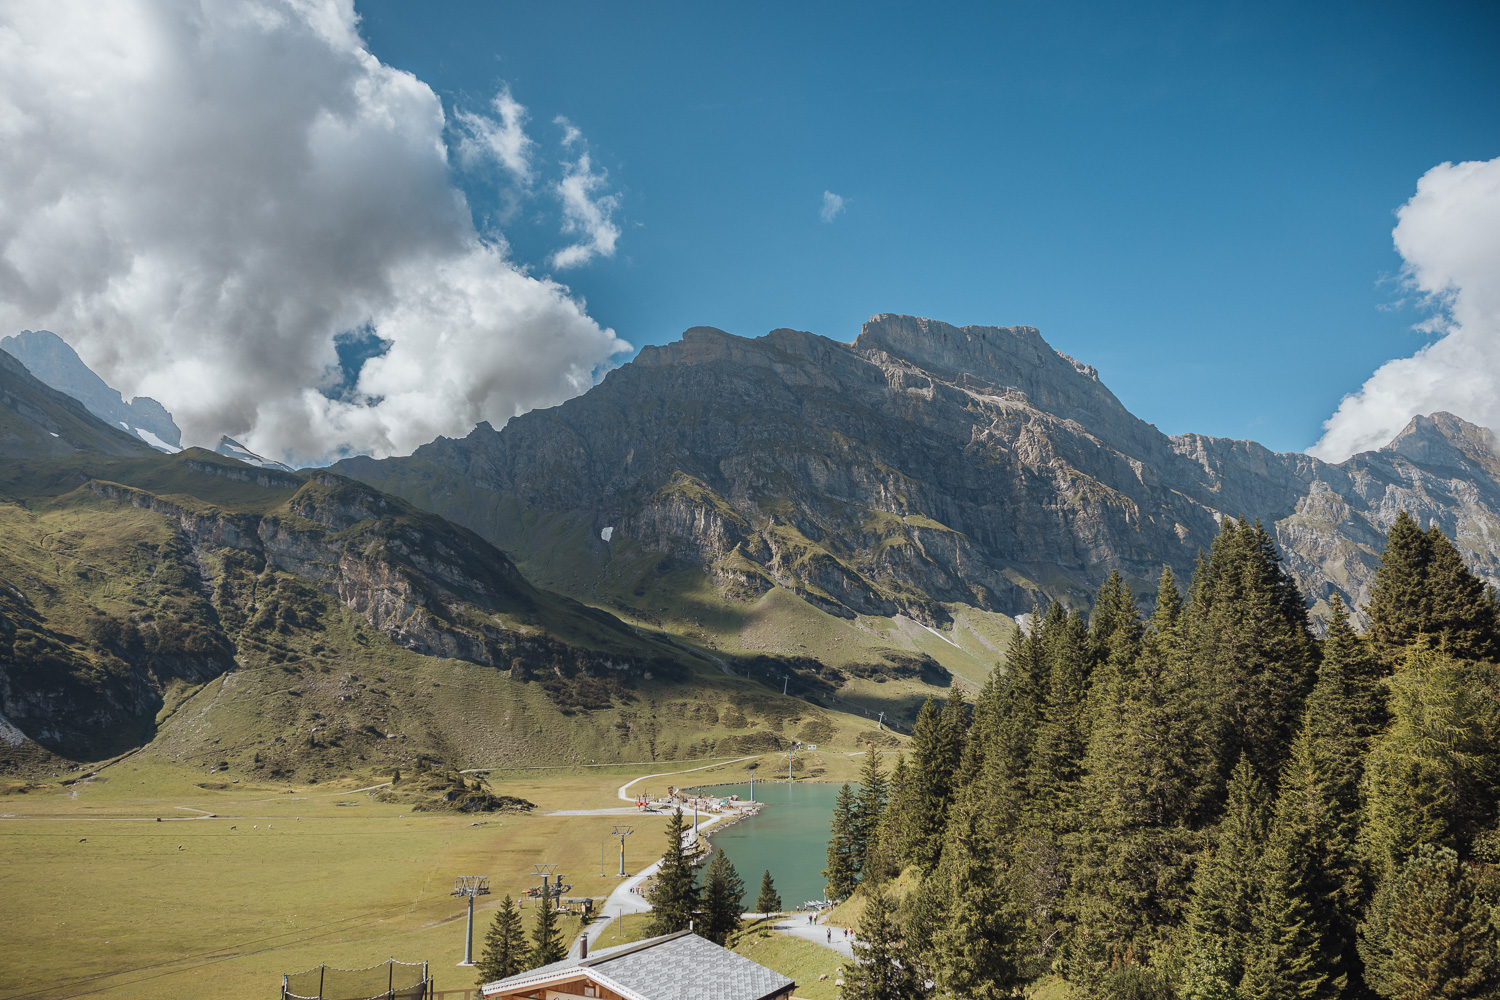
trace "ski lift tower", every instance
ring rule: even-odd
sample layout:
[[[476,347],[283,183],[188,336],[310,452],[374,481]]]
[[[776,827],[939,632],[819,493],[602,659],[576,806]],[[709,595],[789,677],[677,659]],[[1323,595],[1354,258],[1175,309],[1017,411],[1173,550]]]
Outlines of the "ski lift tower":
[[[474,900],[477,896],[490,894],[489,877],[479,876],[460,876],[455,879],[454,891],[449,895],[467,897],[468,903],[468,913],[464,957],[461,966],[473,966],[472,953],[474,913]]]
[[[633,833],[633,827],[616,825],[613,830],[611,836],[618,836],[620,839],[620,858],[619,877],[626,877],[625,864],[625,838]]]
[[[788,753],[788,778],[789,784],[793,783],[793,764],[795,760],[797,750],[802,746],[801,742],[793,740]]]

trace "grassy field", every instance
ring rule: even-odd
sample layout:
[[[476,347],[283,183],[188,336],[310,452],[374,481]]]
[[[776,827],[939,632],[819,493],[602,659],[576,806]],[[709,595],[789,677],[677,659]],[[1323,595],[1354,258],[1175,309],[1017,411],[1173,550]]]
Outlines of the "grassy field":
[[[836,984],[844,958],[836,952],[804,940],[772,932],[763,935],[752,932],[741,937],[732,950],[793,979],[797,983],[795,994],[803,1000],[835,1000],[839,992]],[[819,975],[826,975],[826,979],[819,981]]]
[[[543,810],[615,807],[615,789],[633,777],[697,764],[494,772],[488,779],[496,792],[531,799],[537,813],[480,816],[425,812],[377,802],[370,793],[335,783],[293,786],[247,781],[217,789],[197,771],[138,756],[70,786],[51,781],[22,792],[18,781],[0,787],[0,848],[6,860],[0,879],[6,905],[6,933],[0,936],[0,998],[51,998],[95,996],[264,998],[275,994],[281,974],[317,965],[363,968],[388,958],[431,962],[439,989],[472,985],[472,972],[454,966],[462,957],[465,906],[449,895],[454,875],[489,874],[495,894],[481,900],[476,912],[476,950],[498,899],[533,885],[532,863],[557,863],[574,887],[568,895],[603,897],[616,886],[617,842],[608,837],[619,816],[548,817]],[[637,834],[627,842],[627,867],[633,871],[659,854],[665,816],[631,815]],[[705,770],[694,777],[717,778],[719,770]]]

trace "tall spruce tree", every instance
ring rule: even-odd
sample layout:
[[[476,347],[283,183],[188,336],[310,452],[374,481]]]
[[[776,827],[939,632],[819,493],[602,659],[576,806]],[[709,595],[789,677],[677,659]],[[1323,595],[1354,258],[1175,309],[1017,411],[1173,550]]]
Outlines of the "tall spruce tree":
[[[910,771],[904,755],[900,755],[891,773],[887,806],[877,827],[876,840],[876,863],[880,869],[882,881],[900,874],[906,863],[904,849],[910,840],[909,828],[911,824],[910,811],[913,807],[914,792],[911,786]]]
[[[854,825],[856,821],[856,805],[855,798],[848,783],[841,787],[834,806],[826,852],[827,866],[822,873],[826,880],[825,891],[829,899],[837,901],[847,899],[858,886],[858,871],[856,867],[854,836]]]
[[[1212,753],[1202,740],[1204,708],[1197,700],[1185,659],[1176,649],[1176,626],[1167,626],[1176,597],[1174,585],[1159,588],[1162,628],[1147,630],[1135,662],[1106,664],[1104,684],[1096,684],[1091,695],[1102,702],[1095,714],[1082,785],[1081,805],[1085,819],[1077,841],[1065,909],[1077,930],[1073,953],[1079,975],[1093,975],[1128,951],[1144,962],[1157,947],[1170,942],[1184,914],[1199,835],[1189,823],[1204,810],[1206,775],[1213,771]]]
[[[993,1000],[1010,996],[1021,975],[1016,921],[1004,893],[999,873],[975,836],[974,819],[965,813],[955,816],[956,834],[945,870],[932,876],[947,880],[951,886],[945,922],[937,929],[932,941],[933,967],[940,996],[957,1000]]]
[[[1030,634],[1019,628],[1012,634],[1005,657],[1003,674],[998,670],[983,689],[976,707],[974,732],[967,749],[965,793],[971,804],[971,812],[984,817],[984,837],[995,851],[1013,839],[1029,811],[1032,799],[1029,780],[1032,751],[1046,698],[1047,664],[1042,634],[1046,619],[1033,612]]]
[[[726,944],[730,935],[739,927],[743,912],[744,885],[723,848],[716,849],[708,866],[702,893],[703,905],[702,936],[722,946]]]
[[[689,827],[679,808],[674,810],[666,831],[667,843],[658,872],[648,898],[652,906],[652,914],[646,931],[650,937],[687,930],[699,907],[699,891],[696,880],[698,866],[683,843]]]
[[[1493,661],[1500,657],[1500,607],[1489,587],[1466,568],[1459,552],[1435,523],[1424,533],[1407,511],[1402,510],[1390,529],[1366,609],[1371,621],[1367,634],[1377,656],[1388,671],[1403,663],[1409,646],[1420,637],[1429,637],[1436,648],[1455,658]]]
[[[857,877],[862,884],[866,882],[878,883],[884,877],[876,857],[880,851],[878,842],[880,822],[886,808],[889,786],[889,782],[883,766],[883,758],[878,747],[869,742],[861,771],[860,785],[851,822],[851,852]]]
[[[1264,787],[1246,758],[1242,757],[1231,776],[1225,812],[1216,830],[1212,849],[1201,863],[1194,880],[1187,921],[1193,958],[1192,967],[1204,969],[1204,976],[1220,978],[1235,986],[1241,981],[1254,944],[1260,865],[1269,835],[1269,808]]]
[[[557,924],[557,916],[549,888],[544,884],[538,900],[538,912],[533,925],[532,938],[532,946],[529,957],[529,968],[537,968],[559,961],[567,956],[567,949],[563,941],[561,931]]]
[[[1384,995],[1401,1000],[1448,1000],[1492,998],[1500,994],[1500,943],[1490,913],[1481,902],[1472,879],[1454,851],[1425,844],[1402,868],[1395,887],[1388,943],[1389,962],[1379,985]]]
[[[961,692],[955,686],[946,704],[941,709],[931,698],[925,702],[914,725],[911,743],[911,772],[907,806],[910,810],[908,831],[909,839],[903,854],[909,862],[917,864],[924,872],[935,868],[942,848],[944,829],[953,795],[953,782],[962,754],[967,715]]]
[[[526,943],[521,915],[511,896],[507,895],[496,912],[485,938],[477,968],[479,985],[510,977],[528,969],[530,956]]]
[[[1379,658],[1389,671],[1405,658],[1407,646],[1431,627],[1424,607],[1427,603],[1427,580],[1431,556],[1428,538],[1408,512],[1402,509],[1391,527],[1374,578],[1370,599],[1365,608],[1370,620],[1367,636]]]
[[[1209,708],[1206,740],[1216,751],[1220,781],[1225,780],[1242,753],[1262,775],[1276,775],[1300,724],[1305,699],[1315,679],[1317,652],[1302,596],[1283,567],[1275,544],[1262,526],[1227,519],[1210,552],[1195,576],[1183,622],[1191,675],[1199,689],[1197,700]]]
[[[763,914],[778,913],[782,911],[783,905],[781,898],[775,887],[770,871],[765,869],[756,904],[756,912]]]
[[[1427,628],[1437,639],[1439,649],[1458,659],[1475,659],[1493,662],[1500,660],[1500,605],[1492,588],[1467,568],[1461,554],[1435,522],[1427,531],[1427,543],[1430,554],[1426,584],[1428,620]]]
[[[1094,663],[1102,664],[1112,656],[1124,653],[1127,657],[1131,655],[1133,645],[1140,640],[1141,628],[1138,606],[1134,595],[1117,570],[1112,570],[1097,595],[1089,621],[1090,641]]]
[[[1350,627],[1346,608],[1336,593],[1330,601],[1330,617],[1317,681],[1307,703],[1306,724],[1327,766],[1328,787],[1344,814],[1352,819],[1358,816],[1364,759],[1373,740],[1389,722],[1386,693],[1380,681],[1383,671],[1366,641]]]
[[[1080,615],[1067,615],[1048,649],[1049,671],[1046,700],[1042,710],[1029,764],[1029,819],[1033,825],[1059,832],[1069,827],[1076,799],[1089,732],[1086,700],[1093,660],[1088,629]]]
[[[1345,822],[1329,789],[1310,734],[1305,730],[1295,743],[1282,781],[1270,838],[1260,866],[1260,895],[1254,922],[1254,939],[1241,990],[1249,1000],[1333,1000],[1344,995],[1353,963],[1354,897],[1352,847],[1344,838]]]
[[[1374,741],[1365,763],[1367,789],[1364,836],[1378,870],[1394,873],[1422,842],[1466,852],[1473,836],[1493,824],[1500,795],[1500,704],[1496,697],[1495,668],[1453,660],[1414,642],[1401,669],[1390,679],[1392,725]]]
[[[844,985],[840,996],[846,1000],[917,1000],[923,993],[889,898],[883,889],[875,888],[868,897],[852,948],[854,961],[843,966]]]

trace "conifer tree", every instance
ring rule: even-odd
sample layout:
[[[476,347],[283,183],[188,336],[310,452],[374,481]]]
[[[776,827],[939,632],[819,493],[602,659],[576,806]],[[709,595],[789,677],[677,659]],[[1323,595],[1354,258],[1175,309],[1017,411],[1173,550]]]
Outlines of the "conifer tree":
[[[1135,643],[1139,641],[1141,630],[1138,607],[1134,595],[1117,570],[1112,570],[1097,595],[1089,622],[1090,641],[1094,664],[1102,664],[1112,656],[1122,653],[1129,656]]]
[[[1465,567],[1462,556],[1435,523],[1425,533],[1404,509],[1391,527],[1366,608],[1370,618],[1368,636],[1379,660],[1389,671],[1404,661],[1408,647],[1422,635],[1431,638],[1436,648],[1454,658],[1493,660],[1500,658],[1500,607],[1489,587]]]
[[[1431,554],[1428,539],[1408,512],[1403,509],[1399,513],[1389,532],[1374,579],[1369,602],[1365,607],[1370,620],[1367,635],[1379,658],[1389,671],[1405,659],[1406,647],[1419,635],[1429,630],[1424,609]]]
[[[851,821],[851,850],[856,874],[862,884],[866,881],[879,882],[882,878],[880,866],[874,859],[879,850],[878,839],[880,822],[886,808],[888,792],[888,780],[879,748],[870,743],[862,766],[860,784]]]
[[[481,985],[515,975],[529,968],[530,955],[526,943],[521,914],[509,894],[497,910],[485,938],[477,968],[478,976],[477,983]]]
[[[1144,635],[1135,663],[1112,662],[1105,667],[1106,686],[1096,685],[1092,695],[1103,702],[1095,714],[1082,785],[1081,805],[1085,819],[1077,844],[1065,908],[1078,929],[1075,959],[1079,973],[1092,976],[1129,949],[1140,962],[1171,938],[1186,906],[1198,834],[1189,823],[1204,810],[1206,776],[1214,771],[1213,754],[1203,741],[1204,711],[1196,697],[1184,657],[1175,649],[1176,627],[1166,626],[1177,594],[1170,581],[1159,592],[1163,630],[1153,628]]]
[[[544,884],[539,899],[537,916],[533,925],[532,946],[529,958],[529,966],[534,969],[564,959],[568,954],[562,938],[561,930],[557,925],[557,918],[549,888]]]
[[[1275,776],[1300,723],[1304,701],[1314,681],[1317,655],[1302,596],[1282,566],[1275,544],[1260,524],[1251,525],[1227,519],[1195,578],[1183,623],[1193,679],[1200,689],[1196,699],[1209,708],[1209,726],[1205,736],[1216,751],[1220,778],[1225,780],[1242,753],[1262,775]]]
[[[1033,613],[1031,635],[1018,628],[1012,635],[1005,659],[1003,676],[998,670],[982,693],[975,715],[975,728],[967,756],[971,798],[981,805],[985,824],[984,837],[994,850],[1013,838],[1031,801],[1029,778],[1032,751],[1045,699],[1046,663],[1040,634],[1044,619]]]
[[[763,914],[781,913],[783,905],[781,898],[775,887],[770,871],[766,869],[764,873],[756,903],[756,912]]]
[[[848,783],[841,787],[835,804],[831,824],[831,835],[827,845],[827,867],[822,873],[826,880],[825,891],[829,899],[840,901],[848,898],[858,885],[858,873],[855,866],[853,829],[856,810],[855,798]]]
[[[1080,614],[1066,617],[1051,645],[1047,694],[1029,764],[1028,784],[1030,789],[1029,806],[1033,825],[1059,831],[1066,828],[1076,800],[1084,754],[1088,742],[1087,693],[1092,665],[1089,633]]]
[[[994,1000],[1011,995],[1012,988],[1019,980],[1018,932],[996,870],[976,841],[974,820],[966,814],[954,817],[959,828],[951,853],[951,862],[940,876],[952,885],[946,920],[934,933],[932,963],[940,996],[964,1000]]]
[[[1484,660],[1490,662],[1500,661],[1500,606],[1492,589],[1466,567],[1461,554],[1435,522],[1428,528],[1427,541],[1430,558],[1426,583],[1428,620],[1427,629],[1437,638],[1439,649],[1456,658]]]
[[[1258,900],[1259,868],[1269,834],[1269,808],[1264,787],[1246,758],[1242,757],[1230,778],[1226,811],[1218,826],[1214,846],[1199,867],[1193,886],[1187,921],[1195,967],[1216,967],[1231,986],[1240,983],[1254,941],[1254,923]]]
[[[730,935],[739,927],[743,912],[744,885],[724,849],[716,849],[709,864],[702,892],[703,904],[702,936],[722,946],[726,944]]]
[[[1365,762],[1367,793],[1364,835],[1377,868],[1388,875],[1400,867],[1422,842],[1464,851],[1472,838],[1494,820],[1496,800],[1500,798],[1500,743],[1493,734],[1500,732],[1500,704],[1494,694],[1494,667],[1454,661],[1414,642],[1401,669],[1390,679],[1392,725],[1375,740]]]
[[[1307,701],[1306,724],[1327,766],[1327,784],[1341,811],[1351,818],[1358,815],[1364,758],[1374,738],[1384,729],[1389,719],[1386,695],[1380,680],[1383,671],[1366,641],[1350,627],[1346,608],[1336,593],[1330,600],[1330,618],[1317,680]]]
[[[1344,823],[1326,783],[1310,734],[1305,729],[1294,745],[1282,783],[1269,842],[1260,866],[1260,896],[1254,924],[1254,941],[1241,988],[1248,1000],[1279,1000],[1290,997],[1318,1000],[1340,998],[1348,984],[1353,948],[1352,848],[1343,838]]]
[[[666,831],[668,844],[648,899],[652,906],[652,915],[647,928],[648,937],[667,934],[687,929],[699,907],[699,892],[696,882],[697,864],[689,854],[683,842],[689,826],[678,807],[674,812]]]
[[[945,706],[940,709],[930,697],[924,704],[913,727],[911,771],[908,804],[910,810],[908,831],[909,839],[903,852],[906,859],[928,872],[935,867],[942,848],[942,835],[953,793],[953,780],[961,759],[966,721],[966,711],[961,692],[955,686]]]
[[[911,787],[910,773],[905,756],[900,755],[891,773],[887,806],[878,826],[875,840],[877,847],[876,856],[881,875],[880,881],[899,875],[906,863],[904,848],[910,839],[909,835],[911,800],[915,795]]]
[[[1440,998],[1491,998],[1500,993],[1500,952],[1497,948],[1497,933],[1487,909],[1480,901],[1473,882],[1454,851],[1425,844],[1402,868],[1392,898],[1393,904],[1388,942],[1389,962],[1380,986],[1384,995],[1401,1000],[1436,1000]]]
[[[947,852],[940,857],[938,868],[918,879],[915,889],[907,894],[903,902],[900,922],[903,929],[907,954],[920,981],[934,981],[938,974],[939,954],[936,944],[939,931],[946,926],[953,902],[955,852]]]
[[[917,1000],[922,994],[913,964],[905,950],[903,938],[889,898],[883,889],[877,888],[869,894],[853,945],[853,963],[843,966],[844,985],[840,995],[846,1000]]]

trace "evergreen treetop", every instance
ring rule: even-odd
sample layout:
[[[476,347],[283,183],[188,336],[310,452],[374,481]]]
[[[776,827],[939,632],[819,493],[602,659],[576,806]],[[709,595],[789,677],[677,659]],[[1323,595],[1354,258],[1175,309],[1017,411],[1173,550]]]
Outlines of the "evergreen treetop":
[[[1381,984],[1387,996],[1398,998],[1476,998],[1491,998],[1500,993],[1500,947],[1495,926],[1466,869],[1452,850],[1424,844],[1402,868],[1393,897],[1394,905],[1387,945],[1390,957],[1387,973]]]
[[[530,968],[530,954],[526,944],[521,913],[508,893],[497,910],[485,938],[480,958],[476,965],[479,985],[510,977]]]
[[[839,791],[834,808],[830,829],[830,838],[827,845],[827,866],[822,873],[826,880],[825,891],[829,899],[837,901],[847,899],[858,886],[858,873],[855,857],[854,829],[856,821],[856,805],[855,798],[848,784],[844,784]]]
[[[652,915],[646,932],[650,936],[668,934],[687,929],[699,907],[699,890],[696,882],[697,864],[688,852],[684,842],[689,826],[680,808],[674,810],[666,830],[667,843],[658,872],[648,898],[652,906]]]
[[[782,911],[783,905],[781,898],[775,887],[770,871],[765,869],[756,903],[756,912],[763,914],[778,913]]]
[[[1402,510],[1390,529],[1366,609],[1371,622],[1367,634],[1379,660],[1388,670],[1396,668],[1405,658],[1407,648],[1421,636],[1430,637],[1438,649],[1456,658],[1494,661],[1500,657],[1500,609],[1492,589],[1465,567],[1461,554],[1435,523],[1425,533],[1407,511]]]
[[[843,966],[844,985],[840,995],[846,1000],[917,1000],[923,992],[889,898],[882,889],[875,889],[868,897],[852,948],[854,961]]]
[[[1364,758],[1373,739],[1385,728],[1389,718],[1386,693],[1380,681],[1384,672],[1366,641],[1351,628],[1347,610],[1336,593],[1330,600],[1330,614],[1317,680],[1307,702],[1306,725],[1328,765],[1328,784],[1341,811],[1352,819],[1359,810]]]
[[[744,885],[724,849],[716,849],[709,864],[702,892],[703,914],[701,936],[722,946],[726,945],[731,934],[738,929],[743,912]]]
[[[544,884],[539,898],[537,915],[533,925],[532,946],[529,958],[530,968],[538,968],[561,960],[567,956],[567,949],[562,939],[561,929],[557,926],[557,917],[549,887]]]

